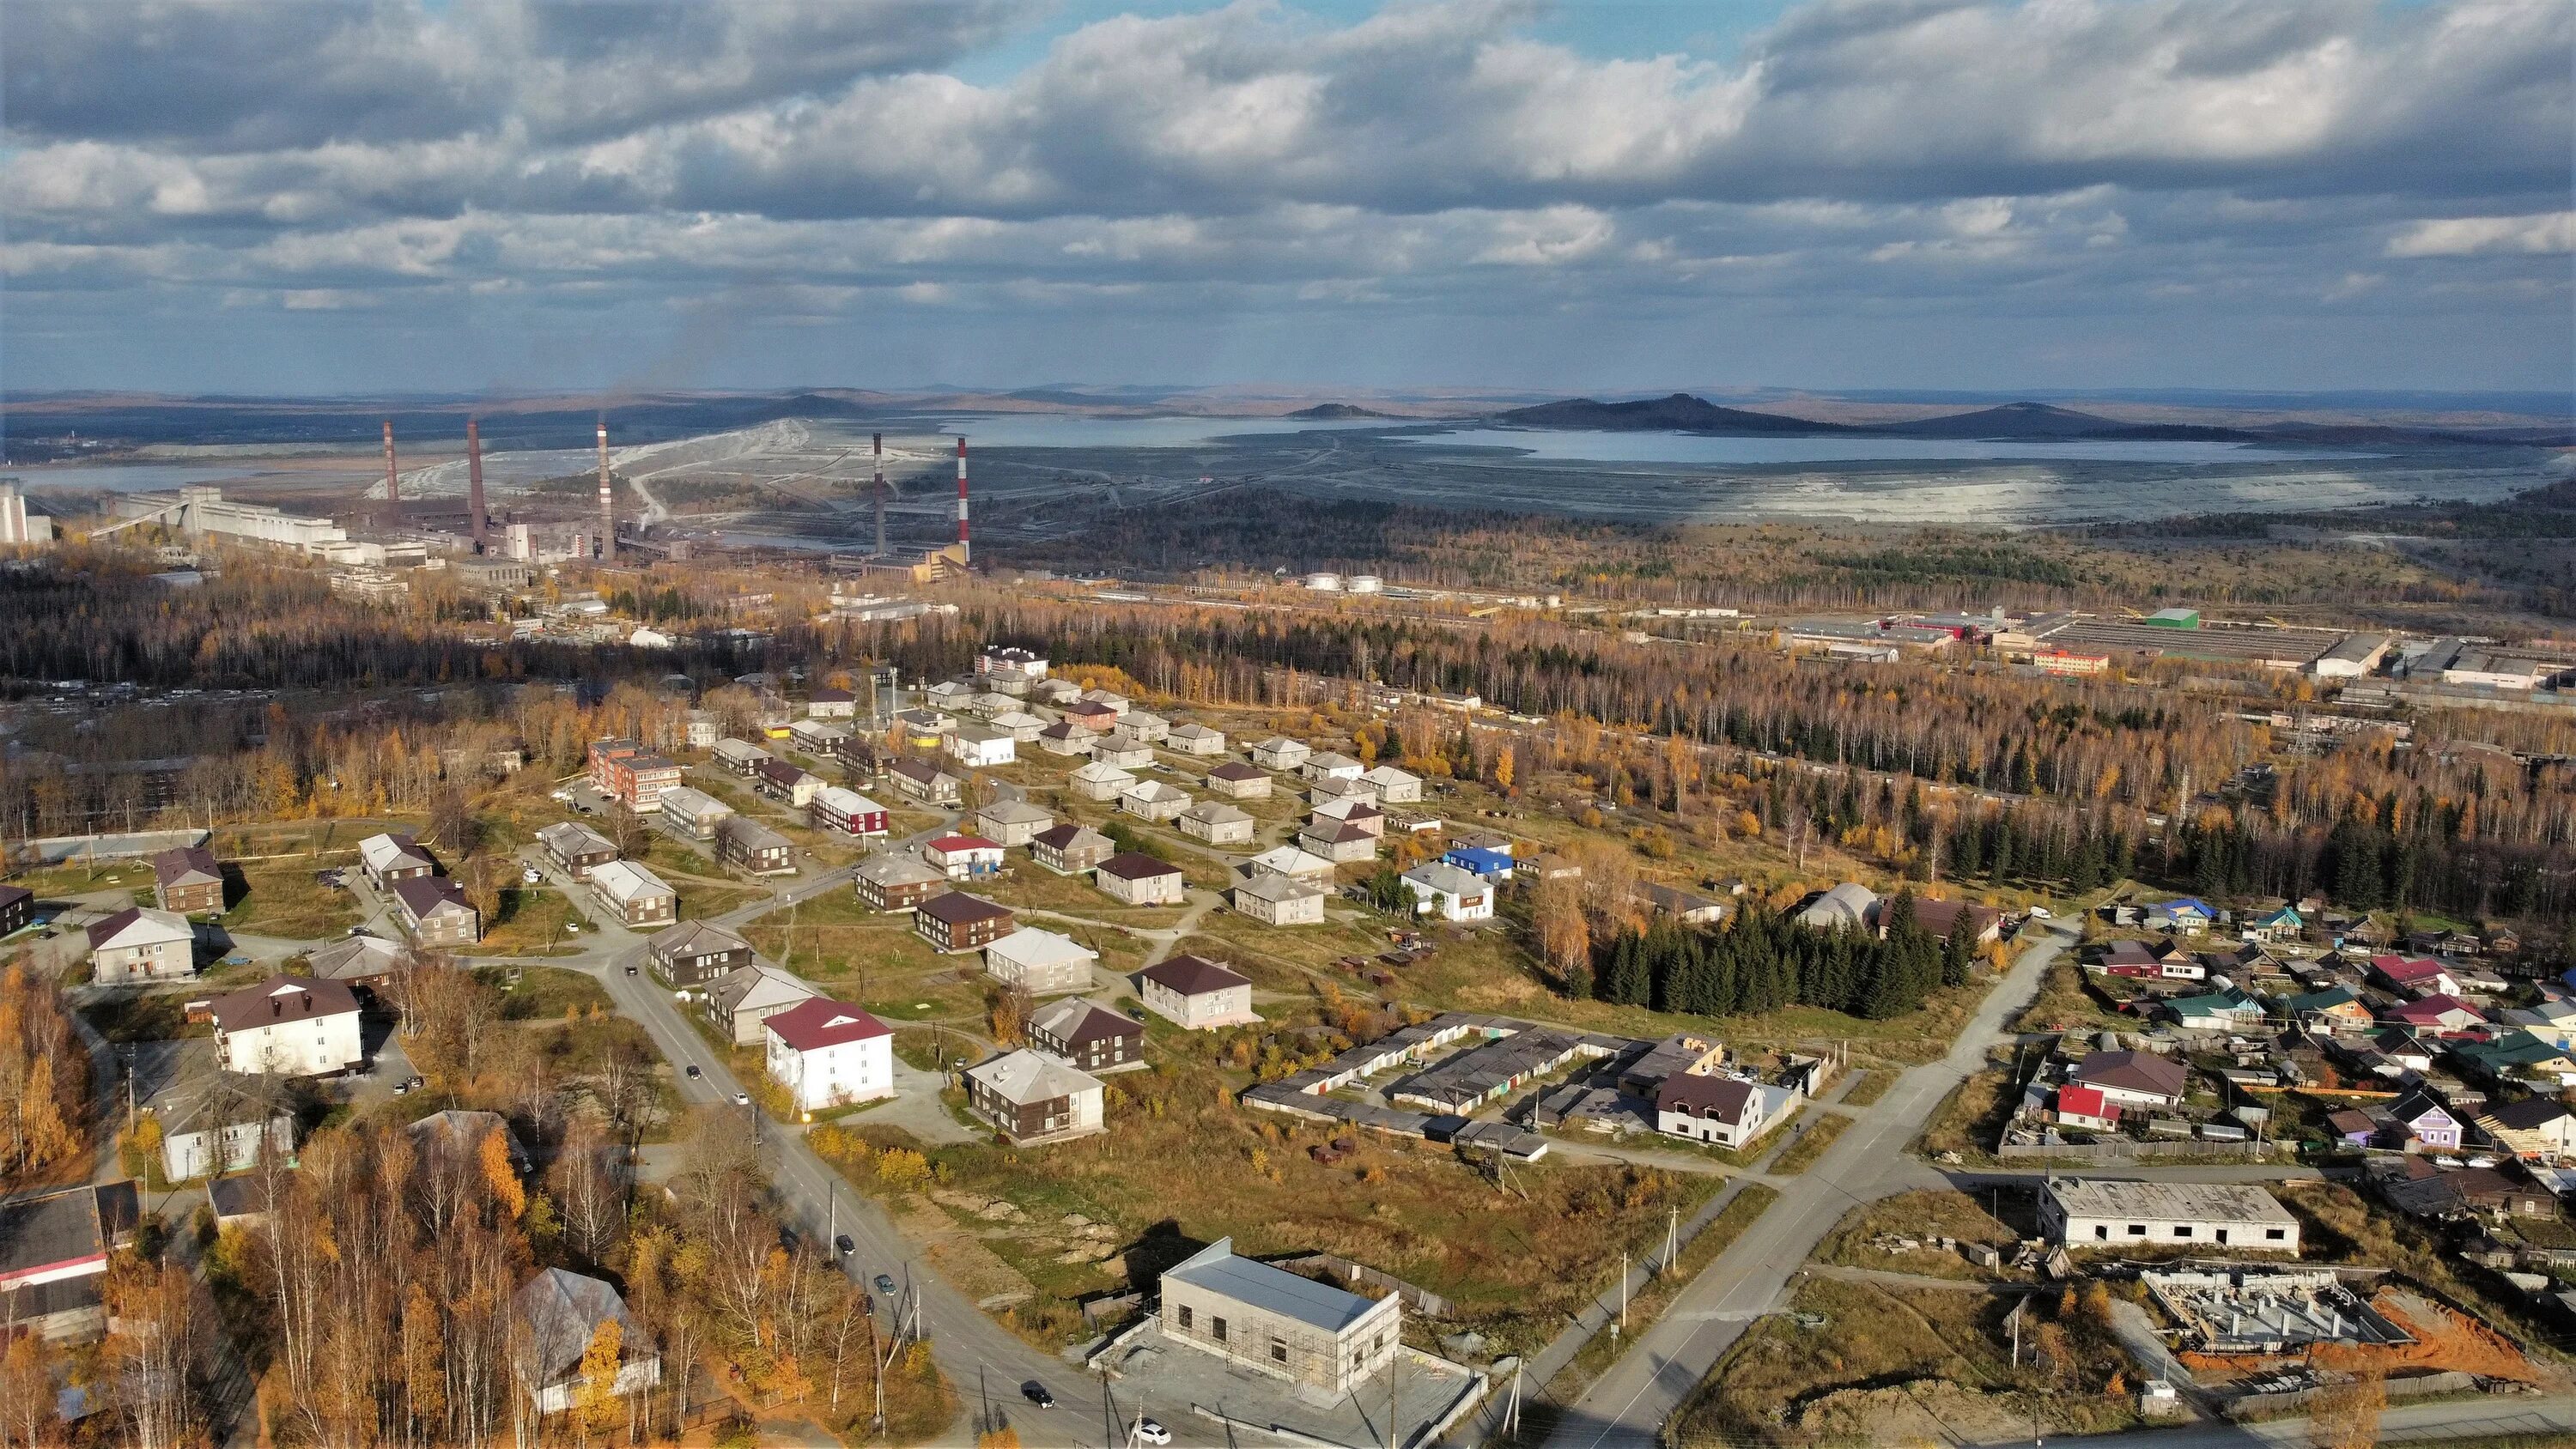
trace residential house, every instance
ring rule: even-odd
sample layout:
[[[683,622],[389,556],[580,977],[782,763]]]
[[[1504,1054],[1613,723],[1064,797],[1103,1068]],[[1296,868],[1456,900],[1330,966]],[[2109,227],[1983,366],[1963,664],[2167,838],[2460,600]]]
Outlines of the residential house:
[[[1149,745],[1163,741],[1169,736],[1170,726],[1166,719],[1152,713],[1131,708],[1121,715],[1118,729]]]
[[[759,794],[796,809],[806,809],[824,784],[821,778],[784,760],[774,759],[762,762],[755,774],[754,782]]]
[[[1123,718],[1131,709],[1131,702],[1124,696],[1103,688],[1091,688],[1083,691],[1079,697],[1079,703],[1096,705],[1111,711],[1114,716]]]
[[[970,1110],[1019,1147],[1069,1139],[1103,1131],[1103,1085],[1095,1078],[1045,1053],[1021,1048],[976,1065],[964,1073]]]
[[[182,846],[162,851],[150,858],[155,877],[155,904],[160,910],[183,915],[221,912],[224,908],[224,883],[220,865],[212,853],[203,846]]]
[[[812,756],[827,757],[835,754],[841,742],[851,737],[855,731],[846,726],[826,720],[809,718],[791,723],[788,736],[792,745]]]
[[[181,915],[152,908],[129,907],[86,926],[86,938],[90,949],[91,979],[101,986],[183,978],[195,975],[195,928]]]
[[[369,883],[380,892],[389,889],[393,882],[401,879],[426,877],[435,873],[436,865],[409,834],[381,833],[363,839],[358,846],[361,869]]]
[[[1165,747],[1178,753],[1194,756],[1218,756],[1225,753],[1227,741],[1223,732],[1201,724],[1191,723],[1172,727],[1164,737]]]
[[[1137,783],[1135,776],[1126,770],[1094,760],[1074,770],[1068,777],[1068,785],[1074,794],[1082,798],[1097,801],[1114,800]]]
[[[2437,994],[2416,1000],[2399,1003],[2384,1010],[2381,1015],[2382,1020],[2425,1031],[2444,1032],[2463,1031],[2485,1022],[2483,1014],[2453,996]]]
[[[2283,904],[2254,912],[2242,925],[2242,933],[2245,940],[2267,942],[2294,941],[2300,938],[2306,929],[2306,919],[2294,905]]]
[[[933,839],[922,847],[922,862],[953,882],[998,875],[1003,865],[1005,852],[1000,842],[976,835],[952,834]]]
[[[810,821],[816,829],[860,839],[880,837],[888,832],[888,811],[885,806],[847,787],[827,785],[814,792],[808,808]]]
[[[918,802],[936,806],[955,806],[961,799],[963,780],[927,761],[913,758],[900,758],[887,763],[884,773],[898,793]]]
[[[1040,744],[1043,733],[1049,726],[1046,720],[1023,709],[1014,708],[994,714],[991,721],[993,728],[1010,735],[1016,746]],[[1065,751],[1050,751],[1057,754]]]
[[[213,1022],[217,1061],[225,1070],[244,1075],[308,1076],[337,1072],[363,1062],[359,1005],[350,987],[340,981],[279,975],[213,999],[208,1008]]]
[[[1157,1328],[1160,1340],[1210,1354],[1231,1365],[1300,1385],[1327,1398],[1359,1397],[1359,1385],[1391,1367],[1401,1350],[1401,1294],[1367,1298],[1233,1253],[1231,1238],[1222,1238],[1160,1276]]]
[[[1047,677],[1049,665],[1047,658],[1032,651],[1014,646],[988,646],[978,651],[974,665],[975,676],[988,682],[1016,680],[1023,688]]]
[[[724,864],[753,875],[795,874],[792,843],[777,831],[746,817],[735,815],[718,822],[715,841],[717,859]]]
[[[2101,1132],[2116,1130],[2122,1111],[2121,1105],[2109,1100],[2098,1087],[2070,1083],[2059,1086],[2054,1093],[2054,1117],[2060,1124]]]
[[[2195,1031],[2243,1031],[2259,1025],[2266,1014],[2260,1002],[2231,986],[2215,992],[2171,999],[2162,1005],[2181,1029]]]
[[[539,1271],[513,1298],[513,1310],[524,1330],[517,1340],[531,1405],[539,1416],[571,1411],[593,1390],[587,1375],[589,1355],[605,1324],[618,1325],[616,1370],[603,1386],[609,1396],[623,1398],[648,1391],[661,1382],[661,1364],[650,1334],[633,1316],[617,1290],[605,1281],[555,1267]]]
[[[1270,771],[1285,772],[1300,770],[1314,752],[1305,743],[1280,736],[1274,736],[1250,747],[1250,756],[1252,763]]]
[[[2528,1008],[2507,1009],[2499,1013],[2498,1020],[2562,1049],[2576,1048],[2576,1002],[2563,998],[2541,1000]]]
[[[1375,806],[1378,799],[1376,787],[1360,776],[1327,776],[1311,780],[1306,787],[1310,805],[1315,807],[1340,802]]]
[[[1736,1150],[1758,1139],[1792,1113],[1803,1098],[1794,1088],[1761,1083],[1741,1076],[1677,1072],[1665,1078],[1654,1095],[1658,1131]]]
[[[899,913],[913,911],[924,901],[947,890],[945,873],[912,856],[887,853],[868,856],[852,872],[858,902],[873,910]]]
[[[610,862],[594,870],[589,884],[600,906],[629,929],[648,929],[665,925],[676,919],[676,891],[652,872],[637,864],[621,860]]]
[[[1010,932],[1015,925],[1011,910],[994,902],[962,892],[951,892],[921,900],[913,911],[915,933],[944,955],[984,949]]]
[[[735,813],[731,806],[704,792],[683,786],[666,790],[660,798],[661,823],[672,833],[688,840],[712,841],[721,822]]]
[[[2475,1073],[2497,1083],[2534,1082],[2556,1092],[2576,1085],[2576,1060],[2564,1049],[2522,1031],[2512,1031],[2485,1041],[2453,1041],[2450,1053]]]
[[[345,938],[314,950],[306,958],[309,975],[346,982],[375,981],[391,976],[402,966],[406,952],[401,944],[382,937],[370,935]]]
[[[1945,944],[1954,930],[1965,930],[1970,945],[1982,945],[2000,940],[2002,913],[1991,906],[1956,900],[1918,897],[1913,904],[1914,918],[1917,925]]]
[[[2322,1027],[2330,1031],[2352,1032],[2367,1029],[2373,1020],[2371,1013],[2350,988],[2338,985],[2321,990],[2291,996],[2282,1000],[2281,1008],[2293,1021]]]
[[[2464,1144],[2464,1129],[2461,1121],[2437,1095],[2421,1087],[2402,1095],[2389,1109],[2388,1117],[2398,1145],[2409,1151],[2428,1152],[2458,1152]]]
[[[755,952],[746,940],[725,927],[701,921],[677,923],[653,935],[647,943],[648,958],[656,976],[666,984],[676,987],[698,987],[752,964]]]
[[[2408,995],[2457,997],[2462,991],[2461,982],[2443,962],[2425,958],[2409,958],[2392,954],[2372,956],[2370,963],[2372,974],[2392,990]]]
[[[2410,1215],[2430,1219],[2459,1219],[2481,1214],[2502,1218],[2521,1216],[2555,1218],[2559,1210],[2551,1193],[2535,1184],[2518,1181],[2491,1167],[2442,1171],[2420,1161],[2408,1164],[2380,1182],[2381,1192],[2391,1206]]]
[[[1354,799],[1331,800],[1315,807],[1310,817],[1311,823],[1320,824],[1330,822],[1355,825],[1378,838],[1383,838],[1386,816],[1375,805]]]
[[[986,768],[1010,764],[1016,761],[1017,737],[1010,731],[982,726],[960,724],[946,739],[946,751],[967,769]]]
[[[1228,967],[1195,955],[1179,955],[1143,969],[1137,975],[1140,999],[1147,1008],[1184,1027],[1194,1030],[1257,1023],[1260,1019],[1251,1006],[1252,982]]]
[[[2178,898],[2151,904],[2145,909],[2144,922],[2150,928],[2177,934],[2198,934],[2206,931],[2216,918],[2215,910],[2197,898]]]
[[[1154,762],[1154,751],[1150,745],[1121,728],[1098,737],[1091,748],[1091,759],[1095,764],[1131,771],[1150,767]]]
[[[893,726],[903,744],[913,749],[934,751],[942,749],[946,735],[957,727],[957,720],[951,715],[935,708],[915,708],[899,711],[893,717]]]
[[[1421,777],[1391,765],[1379,765],[1364,772],[1361,778],[1375,788],[1380,804],[1414,803],[1422,800],[1423,784]]]
[[[1102,861],[1093,874],[1097,888],[1131,907],[1181,903],[1185,893],[1184,874],[1179,866],[1140,852],[1122,852]]]
[[[1087,873],[1114,854],[1116,847],[1107,837],[1085,826],[1066,821],[1041,831],[1030,839],[1032,859],[1042,867],[1066,875]]]
[[[2137,1050],[2095,1051],[2074,1065],[2068,1078],[2077,1084],[2099,1088],[2107,1100],[2125,1107],[2173,1108],[2180,1105],[2188,1089],[2190,1071],[2184,1063]]]
[[[984,807],[976,816],[977,832],[1007,847],[1025,845],[1056,823],[1051,813],[1024,800],[1003,800]]]
[[[1254,834],[1254,818],[1239,808],[1221,801],[1210,800],[1194,804],[1178,816],[1177,824],[1182,834],[1213,845],[1249,844]]]
[[[803,1113],[890,1096],[894,1093],[891,1029],[859,1006],[815,996],[763,1020],[766,1064],[769,1075],[787,1089],[792,1105]]]
[[[1327,892],[1322,888],[1294,878],[1264,872],[1231,887],[1229,900],[1234,909],[1247,917],[1277,927],[1323,923]]]
[[[1091,753],[1096,734],[1084,727],[1062,719],[1040,728],[1035,742],[1042,751],[1059,756],[1083,756]]]
[[[1727,909],[1725,902],[1686,890],[1654,882],[1638,882],[1632,897],[1655,913],[1683,924],[1713,924],[1723,919]],[[1531,871],[1535,878],[1546,879],[1546,860],[1562,861],[1562,857],[1542,857],[1538,869]],[[1579,866],[1575,870],[1579,879]]]
[[[1363,762],[1337,752],[1329,751],[1310,755],[1297,767],[1304,778],[1310,781],[1318,781],[1329,778],[1356,779],[1368,768]]]
[[[2476,1122],[2492,1141],[2522,1159],[2555,1161],[2576,1155],[2576,1116],[2554,1097],[2536,1095],[2508,1103],[2490,1105]]]
[[[2335,1141],[2345,1148],[2367,1147],[2382,1131],[2382,1124],[2367,1112],[2355,1109],[2345,1109],[2329,1113],[2325,1120],[2326,1129]]]
[[[1026,1032],[1031,1046],[1082,1070],[1096,1074],[1144,1068],[1144,1026],[1122,1015],[1074,996],[1048,1004],[1031,1015]]]
[[[748,742],[732,738],[718,740],[712,748],[716,763],[734,774],[748,778],[756,774],[760,764],[773,758],[767,750]]]
[[[1454,922],[1485,920],[1494,916],[1496,888],[1489,882],[1445,862],[1429,862],[1404,872],[1400,879],[1413,898],[1416,912]]]
[[[1212,767],[1203,778],[1202,784],[1212,793],[1236,800],[1268,798],[1272,792],[1272,776],[1256,767],[1240,762],[1229,761]]]
[[[536,832],[538,843],[560,871],[576,882],[587,880],[595,867],[620,858],[616,846],[597,831],[576,822],[559,822],[542,828]]]
[[[717,979],[705,989],[705,1014],[726,1040],[737,1046],[759,1046],[765,1041],[763,1026],[767,1019],[820,994],[798,979],[774,966],[756,963],[740,967]]]
[[[1118,718],[1118,711],[1099,701],[1083,699],[1074,702],[1064,708],[1061,722],[1094,735],[1104,735],[1115,726]]]
[[[27,888],[10,885],[0,885],[0,936],[7,936],[34,926],[36,898],[33,892]]]
[[[1092,968],[1099,958],[1096,952],[1059,933],[1023,926],[985,947],[986,970],[996,981],[1038,997],[1090,990],[1092,983]]]
[[[394,882],[391,894],[397,920],[417,944],[427,947],[472,945],[480,941],[481,914],[467,901],[461,888],[450,879],[416,878]]]
[[[828,686],[812,690],[807,703],[807,712],[810,718],[848,720],[856,717],[856,696],[852,691]]]
[[[1374,859],[1378,851],[1381,840],[1365,826],[1337,821],[1311,821],[1300,829],[1297,839],[1298,848],[1337,864]]]
[[[1320,885],[1328,885],[1335,875],[1334,862],[1291,845],[1281,845],[1250,858],[1239,868],[1247,877],[1256,878],[1265,875],[1282,876]]]
[[[1191,805],[1191,796],[1173,786],[1155,780],[1133,785],[1122,791],[1118,798],[1118,808],[1122,811],[1156,823],[1177,820]]]

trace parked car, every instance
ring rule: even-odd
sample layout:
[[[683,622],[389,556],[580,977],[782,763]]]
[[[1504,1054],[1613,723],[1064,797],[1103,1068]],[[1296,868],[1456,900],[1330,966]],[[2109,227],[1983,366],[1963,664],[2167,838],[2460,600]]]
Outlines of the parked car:
[[[1142,1444],[1154,1446],[1166,1446],[1172,1444],[1172,1437],[1169,1431],[1157,1421],[1149,1417],[1140,1419],[1135,1426],[1135,1438]]]
[[[889,1274],[880,1273],[873,1279],[873,1285],[879,1293],[891,1296],[897,1292],[897,1284]]]
[[[854,1253],[855,1245],[853,1238],[849,1235],[843,1234],[835,1237],[835,1248],[839,1255],[846,1257]]]
[[[1023,1396],[1036,1407],[1042,1409],[1052,1409],[1056,1402],[1050,1391],[1042,1383],[1032,1380],[1022,1386]]]
[[[746,1091],[738,1091],[733,1094],[734,1105],[748,1108],[751,1104],[751,1099]]]
[[[523,884],[532,886],[542,883],[542,874],[536,867],[529,867],[523,870]]]

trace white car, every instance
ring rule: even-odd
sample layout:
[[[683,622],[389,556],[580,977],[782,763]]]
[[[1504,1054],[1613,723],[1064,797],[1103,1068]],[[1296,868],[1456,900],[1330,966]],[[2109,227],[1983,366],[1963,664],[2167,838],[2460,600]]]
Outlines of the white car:
[[[523,884],[532,886],[542,883],[542,874],[536,867],[529,867],[523,870]]]
[[[1166,1428],[1150,1417],[1145,1417],[1136,1422],[1134,1433],[1136,1440],[1144,1445],[1165,1446],[1172,1444],[1172,1436]]]

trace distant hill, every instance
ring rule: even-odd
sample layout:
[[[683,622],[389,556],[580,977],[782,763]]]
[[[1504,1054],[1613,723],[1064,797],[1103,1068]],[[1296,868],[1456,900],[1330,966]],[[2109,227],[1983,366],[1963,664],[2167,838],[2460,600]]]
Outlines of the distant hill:
[[[1847,426],[1724,407],[1684,392],[1659,399],[1612,403],[1582,398],[1510,410],[1496,415],[1497,421],[1520,426],[1609,431],[1672,431],[1711,434],[1804,435],[1855,431]]]
[[[1286,419],[1324,421],[1333,420],[1396,419],[1398,415],[1349,404],[1336,402],[1317,405],[1285,414]]]
[[[1916,438],[1961,439],[2066,439],[2102,436],[2133,426],[2096,415],[2036,403],[2022,402],[1978,410],[1878,426],[1874,431]]]

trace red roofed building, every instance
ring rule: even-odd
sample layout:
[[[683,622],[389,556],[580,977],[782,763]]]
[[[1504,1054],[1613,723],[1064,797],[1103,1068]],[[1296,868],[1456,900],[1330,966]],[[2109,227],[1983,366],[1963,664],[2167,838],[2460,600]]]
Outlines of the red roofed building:
[[[2383,1020],[2440,1032],[2458,1032],[2482,1024],[2486,1019],[2480,1012],[2449,994],[2433,994],[2389,1008],[2382,1015]]]
[[[2107,1100],[2100,1087],[2070,1084],[2059,1088],[2056,1094],[2056,1118],[2061,1124],[2106,1131],[2115,1128],[2121,1113],[2120,1105]]]
[[[998,874],[1004,862],[1005,849],[1000,843],[984,837],[970,834],[951,834],[931,841],[922,848],[923,861],[953,881]]]
[[[2392,954],[2383,954],[2371,958],[2372,972],[2393,989],[2455,997],[2461,990],[2460,982],[2439,961],[2423,958],[2407,958]]]
[[[804,1113],[893,1095],[891,1028],[858,1006],[817,996],[764,1019],[762,1025],[768,1073],[787,1090],[796,1109]]]

